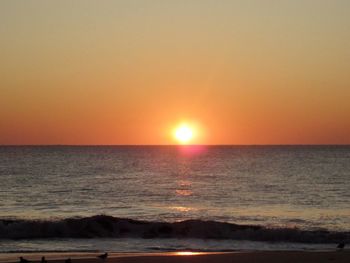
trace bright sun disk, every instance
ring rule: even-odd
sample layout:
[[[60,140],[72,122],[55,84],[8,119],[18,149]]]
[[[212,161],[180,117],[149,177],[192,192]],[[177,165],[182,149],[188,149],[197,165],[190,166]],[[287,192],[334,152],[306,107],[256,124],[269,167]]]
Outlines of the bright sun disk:
[[[176,129],[174,134],[177,141],[183,144],[187,144],[193,137],[194,133],[192,128],[187,125],[183,124],[177,128]]]

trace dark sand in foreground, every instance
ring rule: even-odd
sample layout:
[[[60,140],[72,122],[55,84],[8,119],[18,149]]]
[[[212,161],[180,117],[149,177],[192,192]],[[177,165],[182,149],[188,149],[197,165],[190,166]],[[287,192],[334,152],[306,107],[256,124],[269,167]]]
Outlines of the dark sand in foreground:
[[[0,254],[0,262],[18,262],[18,257],[21,255],[30,260],[38,262],[43,254],[50,263],[64,263],[64,259],[70,257],[73,263],[142,263],[160,263],[164,262],[169,263],[180,263],[184,262],[191,263],[199,262],[216,263],[224,262],[247,263],[258,263],[262,262],[279,263],[302,263],[311,262],[324,263],[339,262],[350,263],[350,250],[345,250],[343,251],[271,251],[244,251],[225,253],[185,253],[181,252],[157,253],[111,253],[109,258],[105,261],[96,258],[97,253],[28,253],[18,254],[16,253]]]

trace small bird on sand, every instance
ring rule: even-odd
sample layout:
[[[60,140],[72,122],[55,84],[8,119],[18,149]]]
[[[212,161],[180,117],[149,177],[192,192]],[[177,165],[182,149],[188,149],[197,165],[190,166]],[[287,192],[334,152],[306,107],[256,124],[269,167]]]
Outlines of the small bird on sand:
[[[30,261],[22,257],[20,257],[20,263],[29,263]]]
[[[47,259],[46,261],[45,256],[42,256],[41,261],[41,263],[47,263]]]
[[[338,244],[337,247],[337,248],[339,251],[344,249],[345,248],[345,244],[346,243],[342,242]]]
[[[72,262],[71,258],[69,258],[65,260],[65,263],[71,263]]]
[[[108,256],[108,253],[107,252],[98,256],[97,257],[103,260],[106,260]]]

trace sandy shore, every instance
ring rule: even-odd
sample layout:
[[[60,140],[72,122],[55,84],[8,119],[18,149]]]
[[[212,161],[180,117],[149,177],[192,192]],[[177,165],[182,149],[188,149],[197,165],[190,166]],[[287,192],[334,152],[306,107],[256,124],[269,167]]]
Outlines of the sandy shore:
[[[317,263],[330,262],[350,262],[350,250],[345,250],[340,252],[334,251],[255,251],[245,251],[225,253],[212,253],[180,252],[158,253],[111,253],[109,258],[104,263],[160,263],[164,262],[169,263],[180,263],[184,262],[193,263],[197,262],[216,263],[224,262],[247,263],[253,263],[268,262],[272,263],[276,262],[291,263],[300,263],[313,262]],[[72,263],[102,263],[103,261],[96,258],[97,253],[23,253],[22,256],[32,261],[39,261],[43,254],[50,263],[62,263],[64,259],[69,257],[72,259]],[[7,254],[0,254],[0,262],[18,262],[18,257],[21,255],[14,253],[9,253]]]

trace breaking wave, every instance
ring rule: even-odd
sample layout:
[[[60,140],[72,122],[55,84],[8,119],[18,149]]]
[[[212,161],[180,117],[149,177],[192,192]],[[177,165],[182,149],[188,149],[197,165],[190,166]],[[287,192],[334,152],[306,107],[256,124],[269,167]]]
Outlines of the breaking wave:
[[[256,241],[289,242],[312,243],[323,243],[350,242],[350,232],[339,232],[323,230],[303,230],[295,228],[272,228],[256,225],[241,225],[230,223],[213,221],[193,220],[189,220],[178,222],[160,222],[144,221],[122,218],[118,218],[105,215],[97,215],[95,216],[80,218],[68,218],[60,220],[48,221],[50,220],[0,219],[0,239],[24,239],[59,238],[122,238],[126,237],[130,238],[185,238],[218,239],[247,240]]]

